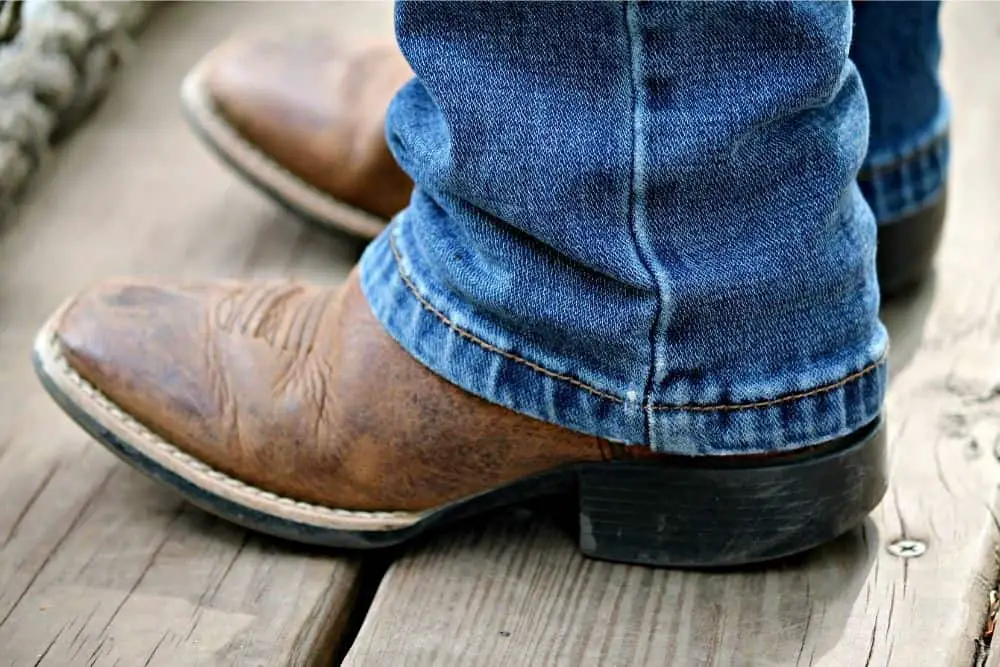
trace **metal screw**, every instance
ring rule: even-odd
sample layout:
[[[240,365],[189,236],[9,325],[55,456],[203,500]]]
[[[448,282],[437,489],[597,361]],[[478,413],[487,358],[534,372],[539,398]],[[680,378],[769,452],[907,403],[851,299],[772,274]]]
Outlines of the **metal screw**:
[[[919,540],[907,539],[901,539],[887,545],[888,551],[893,555],[902,558],[914,558],[919,557],[925,553],[927,549],[927,544]]]
[[[964,455],[967,460],[975,460],[980,454],[980,449],[978,441],[973,437],[965,438],[964,449]]]

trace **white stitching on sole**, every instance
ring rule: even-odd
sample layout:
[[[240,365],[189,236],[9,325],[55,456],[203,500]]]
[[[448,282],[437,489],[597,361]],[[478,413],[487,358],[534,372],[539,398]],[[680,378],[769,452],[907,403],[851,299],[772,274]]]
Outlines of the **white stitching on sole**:
[[[208,476],[222,485],[242,494],[247,494],[263,500],[309,511],[331,519],[344,518],[388,519],[395,520],[392,525],[381,528],[369,528],[369,532],[379,532],[396,528],[403,528],[416,523],[425,513],[399,511],[391,512],[377,512],[355,511],[325,507],[281,496],[247,484],[211,467],[167,442],[125,412],[72,369],[62,352],[55,335],[50,326],[46,326],[40,336],[42,345],[37,346],[63,376],[98,406],[116,419],[143,440],[143,444],[154,448],[185,466]],[[365,530],[365,528],[343,528],[343,530]],[[87,411],[90,417],[97,420],[96,416]]]

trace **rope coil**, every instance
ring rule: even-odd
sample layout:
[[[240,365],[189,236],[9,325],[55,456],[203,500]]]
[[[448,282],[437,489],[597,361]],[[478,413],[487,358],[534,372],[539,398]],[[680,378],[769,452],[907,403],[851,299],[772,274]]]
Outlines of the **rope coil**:
[[[147,0],[116,0],[83,2],[66,0],[0,0],[0,215],[4,215],[46,158],[52,143],[68,134],[103,97],[120,65],[131,50],[133,38],[143,25],[154,3]]]

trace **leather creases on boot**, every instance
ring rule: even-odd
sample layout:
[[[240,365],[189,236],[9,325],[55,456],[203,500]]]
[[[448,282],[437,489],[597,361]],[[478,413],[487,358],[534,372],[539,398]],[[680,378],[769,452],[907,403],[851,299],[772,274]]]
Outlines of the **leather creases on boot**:
[[[111,285],[80,296],[63,314],[55,332],[70,367],[128,414],[188,454],[229,475],[277,494],[327,506],[359,510],[424,510],[568,463],[600,459],[609,449],[590,437],[522,416],[468,394],[425,369],[384,332],[369,309],[354,278],[341,290],[290,284],[222,284],[201,286]]]

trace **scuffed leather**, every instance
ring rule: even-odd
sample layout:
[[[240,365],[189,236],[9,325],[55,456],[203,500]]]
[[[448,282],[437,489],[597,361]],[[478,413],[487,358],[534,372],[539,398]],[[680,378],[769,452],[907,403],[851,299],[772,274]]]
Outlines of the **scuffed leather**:
[[[388,219],[407,205],[414,184],[392,158],[385,141],[385,113],[394,94],[414,75],[393,42],[341,43],[324,33],[290,33],[285,35],[235,38],[209,56],[206,77],[208,91],[220,115],[249,142],[293,174],[336,199]]]
[[[646,448],[624,448],[524,416],[470,395],[424,368],[383,331],[362,295],[355,270],[344,287],[332,289],[285,283],[164,284],[132,282],[112,283],[83,294],[68,307],[57,326],[57,339],[71,367],[130,415],[169,442],[211,466],[245,482],[280,495],[332,507],[362,510],[424,510],[568,463],[649,455]]]

